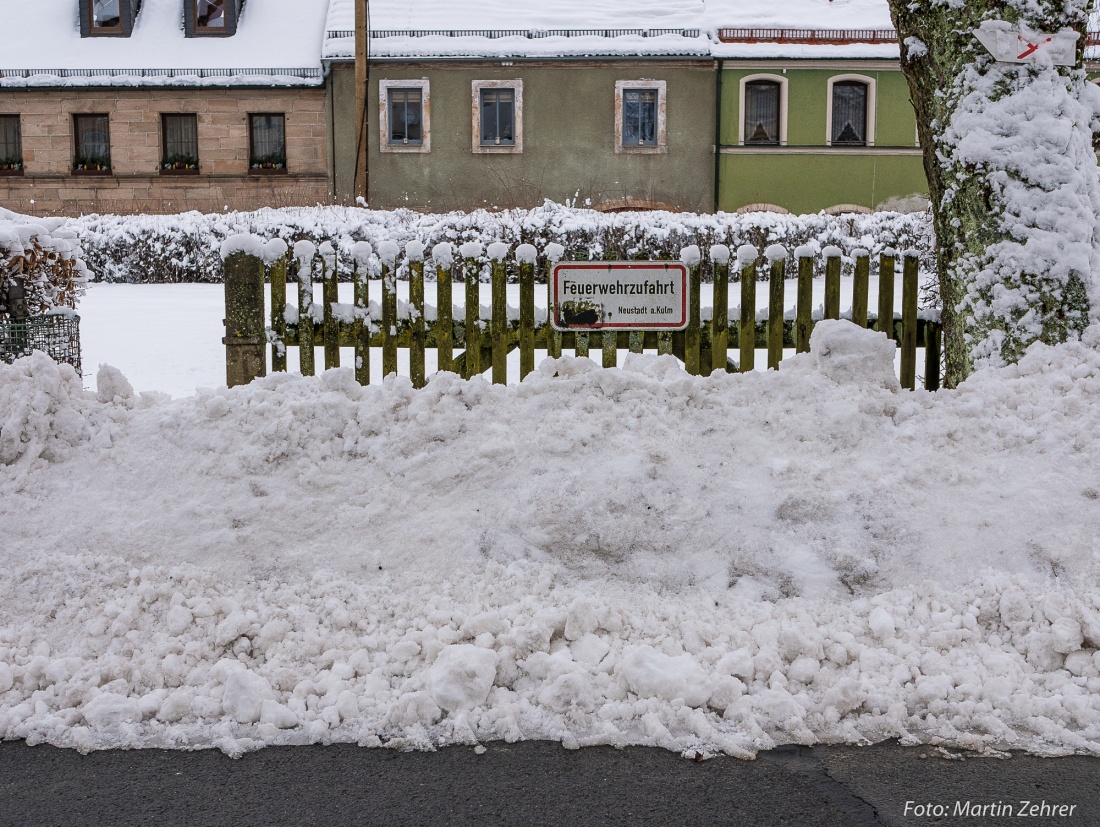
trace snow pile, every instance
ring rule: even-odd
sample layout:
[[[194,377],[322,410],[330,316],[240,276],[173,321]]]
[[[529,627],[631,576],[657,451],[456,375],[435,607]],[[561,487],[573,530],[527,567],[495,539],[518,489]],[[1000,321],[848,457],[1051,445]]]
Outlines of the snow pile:
[[[348,368],[309,378],[285,374],[176,401],[129,396],[119,376],[103,373],[99,395],[83,394],[38,356],[0,369],[0,422],[44,429],[32,439],[62,446],[0,466],[0,566],[0,736],[91,750],[117,746],[218,747],[234,755],[263,745],[344,742],[417,749],[494,739],[558,739],[569,745],[640,744],[747,756],[779,743],[866,742],[889,738],[992,750],[1100,753],[1100,496],[1094,466],[1100,443],[1100,334],[1057,348],[1034,346],[1015,367],[980,372],[955,391],[903,393],[882,384],[882,336],[837,323],[819,326],[812,352],[786,361],[779,372],[690,377],[672,357],[631,356],[620,371],[575,358],[551,359],[515,388],[438,373],[422,391],[400,378],[361,388]],[[60,436],[65,421],[82,422],[83,436]],[[58,519],[57,503],[80,503]],[[37,404],[45,417],[19,414]]]
[[[638,255],[677,261],[682,247],[698,246],[703,252],[718,244],[734,248],[748,243],[762,249],[776,242],[792,250],[811,241],[817,250],[832,245],[850,256],[853,250],[865,247],[875,255],[889,247],[918,249],[923,266],[931,267],[933,238],[928,214],[875,213],[868,215],[782,215],[768,212],[744,214],[694,214],[657,211],[606,213],[548,203],[532,210],[483,211],[424,214],[406,210],[382,211],[337,207],[267,209],[249,213],[120,216],[98,215],[68,219],[64,225],[78,235],[96,280],[118,282],[216,282],[221,280],[220,244],[235,234],[254,234],[267,239],[281,238],[290,245],[305,237],[317,244],[328,239],[336,249],[342,278],[350,280],[356,244],[366,240],[375,248],[389,240],[403,249],[410,241],[424,244],[423,253],[443,242],[457,251],[465,244],[481,244],[478,257],[494,242],[506,243],[512,251],[525,242],[544,252],[549,244],[560,244],[569,255],[585,255],[598,260],[609,249],[629,260]],[[401,259],[398,278],[407,278],[407,268]],[[426,267],[427,276],[433,276],[434,267]]]

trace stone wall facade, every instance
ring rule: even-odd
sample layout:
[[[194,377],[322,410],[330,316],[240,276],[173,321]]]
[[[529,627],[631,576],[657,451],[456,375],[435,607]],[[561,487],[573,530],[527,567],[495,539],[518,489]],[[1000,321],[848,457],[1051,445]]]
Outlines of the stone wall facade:
[[[177,87],[141,89],[0,89],[0,114],[19,114],[24,168],[21,175],[0,174],[0,206],[37,215],[70,215],[82,213],[174,213],[189,210],[210,212],[331,203],[327,155],[326,96],[323,88],[218,89]],[[287,159],[286,172],[259,174],[249,172],[249,114],[284,113]],[[73,116],[77,114],[105,114],[109,117],[111,172],[107,175],[74,173]],[[162,113],[197,115],[199,174],[172,174],[162,171]]]

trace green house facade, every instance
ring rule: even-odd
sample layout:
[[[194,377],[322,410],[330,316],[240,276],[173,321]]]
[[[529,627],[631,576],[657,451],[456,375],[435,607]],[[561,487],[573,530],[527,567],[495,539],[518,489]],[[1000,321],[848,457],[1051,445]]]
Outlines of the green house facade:
[[[907,83],[896,61],[797,61],[779,59],[762,61],[719,60],[721,121],[719,156],[716,168],[719,210],[777,209],[791,213],[861,211],[896,205],[911,196],[922,196],[928,190]],[[765,116],[766,128],[754,114],[754,87],[779,99],[774,119]],[[844,103],[856,95],[855,128],[839,122]]]

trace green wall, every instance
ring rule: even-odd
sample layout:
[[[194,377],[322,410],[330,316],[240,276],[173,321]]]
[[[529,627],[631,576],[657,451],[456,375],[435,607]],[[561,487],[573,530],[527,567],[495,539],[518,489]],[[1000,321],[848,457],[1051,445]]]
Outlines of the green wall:
[[[787,67],[725,69],[722,79],[722,155],[720,163],[720,210],[733,211],[750,204],[768,203],[796,213],[812,212],[843,204],[856,205],[872,209],[891,199],[928,192],[916,135],[916,125],[905,78],[899,70],[870,70],[858,68],[803,69]],[[775,74],[788,80],[787,146],[771,148],[738,147],[740,81],[748,75]],[[831,148],[826,144],[829,77],[852,74],[876,80],[874,148]]]
[[[370,71],[369,204],[377,208],[407,207],[432,210],[539,206],[546,199],[601,207],[629,201],[681,210],[709,211],[713,205],[714,68],[711,62],[605,62],[489,63],[373,64]],[[471,150],[471,83],[475,80],[517,79],[523,79],[524,134],[522,155],[478,155]],[[667,154],[615,154],[614,107],[616,80],[661,79],[667,83]],[[421,79],[430,79],[431,145],[430,153],[383,153],[379,152],[378,80]],[[334,155],[336,190],[341,199],[354,167],[354,138],[344,152],[338,140]],[[354,87],[335,82],[331,84],[337,122],[354,123]]]

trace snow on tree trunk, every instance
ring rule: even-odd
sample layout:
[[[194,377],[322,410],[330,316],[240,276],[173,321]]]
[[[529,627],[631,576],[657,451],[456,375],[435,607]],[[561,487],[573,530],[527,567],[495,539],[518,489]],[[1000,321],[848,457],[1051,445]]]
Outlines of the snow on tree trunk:
[[[1100,89],[1088,82],[1082,67],[1088,0],[888,0],[902,46],[902,64],[916,112],[938,243],[937,264],[945,333],[946,385],[953,387],[975,367],[1015,362],[1033,341],[1057,343],[1079,335],[1089,323],[1089,302],[1098,296],[1096,275],[1100,270],[1100,178],[1091,138],[1100,112]],[[1077,32],[1076,67],[1057,67],[1042,48],[1032,64],[998,63],[973,34],[983,23],[994,19],[1020,26],[1023,33],[1053,33],[1070,27]]]

